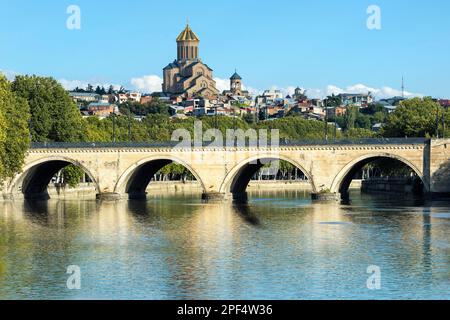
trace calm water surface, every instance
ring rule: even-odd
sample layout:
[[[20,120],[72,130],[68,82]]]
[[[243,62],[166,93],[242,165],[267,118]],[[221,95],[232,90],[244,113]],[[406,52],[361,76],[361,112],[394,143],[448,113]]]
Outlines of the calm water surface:
[[[254,194],[248,205],[201,203],[198,195],[178,197],[155,197],[147,201],[108,203],[84,201],[17,202],[0,204],[0,299],[245,299],[450,299],[450,202],[421,203],[413,200],[380,198],[355,194],[351,205],[331,204],[313,204],[306,193],[264,194]],[[81,290],[68,290],[66,269],[70,265],[78,265],[81,269]],[[373,291],[367,289],[366,282],[369,276],[366,272],[369,265],[381,267],[381,290]]]

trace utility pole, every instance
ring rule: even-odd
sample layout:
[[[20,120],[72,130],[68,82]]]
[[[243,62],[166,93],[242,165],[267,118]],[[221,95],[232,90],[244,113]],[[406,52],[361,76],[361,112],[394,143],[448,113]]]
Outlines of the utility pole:
[[[217,112],[218,106],[216,105],[214,109],[215,109],[214,119],[214,123],[215,129],[218,129],[218,127]]]
[[[325,140],[328,141],[328,113],[327,111],[328,99],[326,99],[325,106],[325,113],[324,122],[325,124],[324,128],[324,132]]]
[[[439,139],[439,110],[437,107],[436,114],[436,138]]]
[[[233,119],[234,130],[237,130],[237,125],[236,110],[236,106],[234,106],[233,109],[233,115],[234,121]]]
[[[442,120],[442,128],[443,126],[442,133],[442,138],[445,139],[446,124],[445,121],[445,109],[443,109]]]
[[[130,143],[132,138],[131,131],[131,108],[129,105],[128,116],[128,137]]]
[[[402,98],[406,97],[405,96],[405,89],[404,82],[404,78],[402,75],[402,88],[401,86],[402,94]]]
[[[116,140],[116,135],[115,130],[116,132],[115,128],[116,130],[115,125],[115,111],[113,111],[112,116],[113,132],[113,141],[115,144]]]
[[[338,140],[337,139],[337,115],[336,108],[337,108],[335,104],[334,111],[334,141]]]

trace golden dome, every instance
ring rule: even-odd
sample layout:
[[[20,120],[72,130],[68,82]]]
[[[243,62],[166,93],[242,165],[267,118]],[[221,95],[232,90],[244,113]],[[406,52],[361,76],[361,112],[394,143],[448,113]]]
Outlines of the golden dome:
[[[186,25],[186,27],[180,34],[177,38],[177,42],[184,41],[200,41],[196,34],[193,32],[189,26],[190,25]]]

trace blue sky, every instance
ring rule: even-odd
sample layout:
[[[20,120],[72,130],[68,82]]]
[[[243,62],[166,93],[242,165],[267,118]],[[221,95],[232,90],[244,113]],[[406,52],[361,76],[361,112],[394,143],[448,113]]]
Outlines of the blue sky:
[[[200,54],[203,61],[213,68],[220,88],[226,85],[226,80],[237,68],[247,87],[254,91],[276,87],[289,92],[295,85],[307,88],[312,96],[320,96],[332,92],[374,90],[379,97],[394,94],[400,89],[403,74],[407,92],[438,97],[450,97],[450,26],[447,15],[450,10],[450,2],[446,0],[412,1],[402,0],[279,0],[275,1],[253,0],[175,0],[167,1],[145,0],[111,1],[66,0],[0,0],[0,69],[9,75],[26,73],[52,76],[62,81],[68,87],[89,82],[96,84],[122,84],[127,87],[150,91],[158,87],[163,67],[176,57],[176,37],[184,27],[188,18],[193,29],[201,39]],[[81,8],[81,30],[66,29],[67,7],[73,3]],[[368,15],[366,11],[369,5],[378,5],[381,10],[381,30],[369,30],[366,26]]]

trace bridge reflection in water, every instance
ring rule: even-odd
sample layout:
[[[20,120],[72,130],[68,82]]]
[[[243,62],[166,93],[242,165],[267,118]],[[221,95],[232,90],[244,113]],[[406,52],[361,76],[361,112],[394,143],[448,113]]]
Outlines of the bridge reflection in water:
[[[315,203],[298,193],[286,194],[274,193],[251,197],[251,201],[244,205],[228,203],[203,203],[195,196],[183,198],[164,196],[146,201],[99,202],[93,201],[29,201],[2,203],[0,217],[0,250],[2,254],[0,273],[1,298],[59,298],[192,299],[254,299],[346,298],[365,299],[392,298],[449,298],[450,250],[447,233],[450,216],[450,204],[442,203],[438,206],[422,205],[414,202],[355,195],[352,207],[335,203]],[[380,265],[383,275],[382,290],[376,292],[365,289],[368,265]],[[80,265],[82,272],[82,291],[65,290],[67,265]]]

